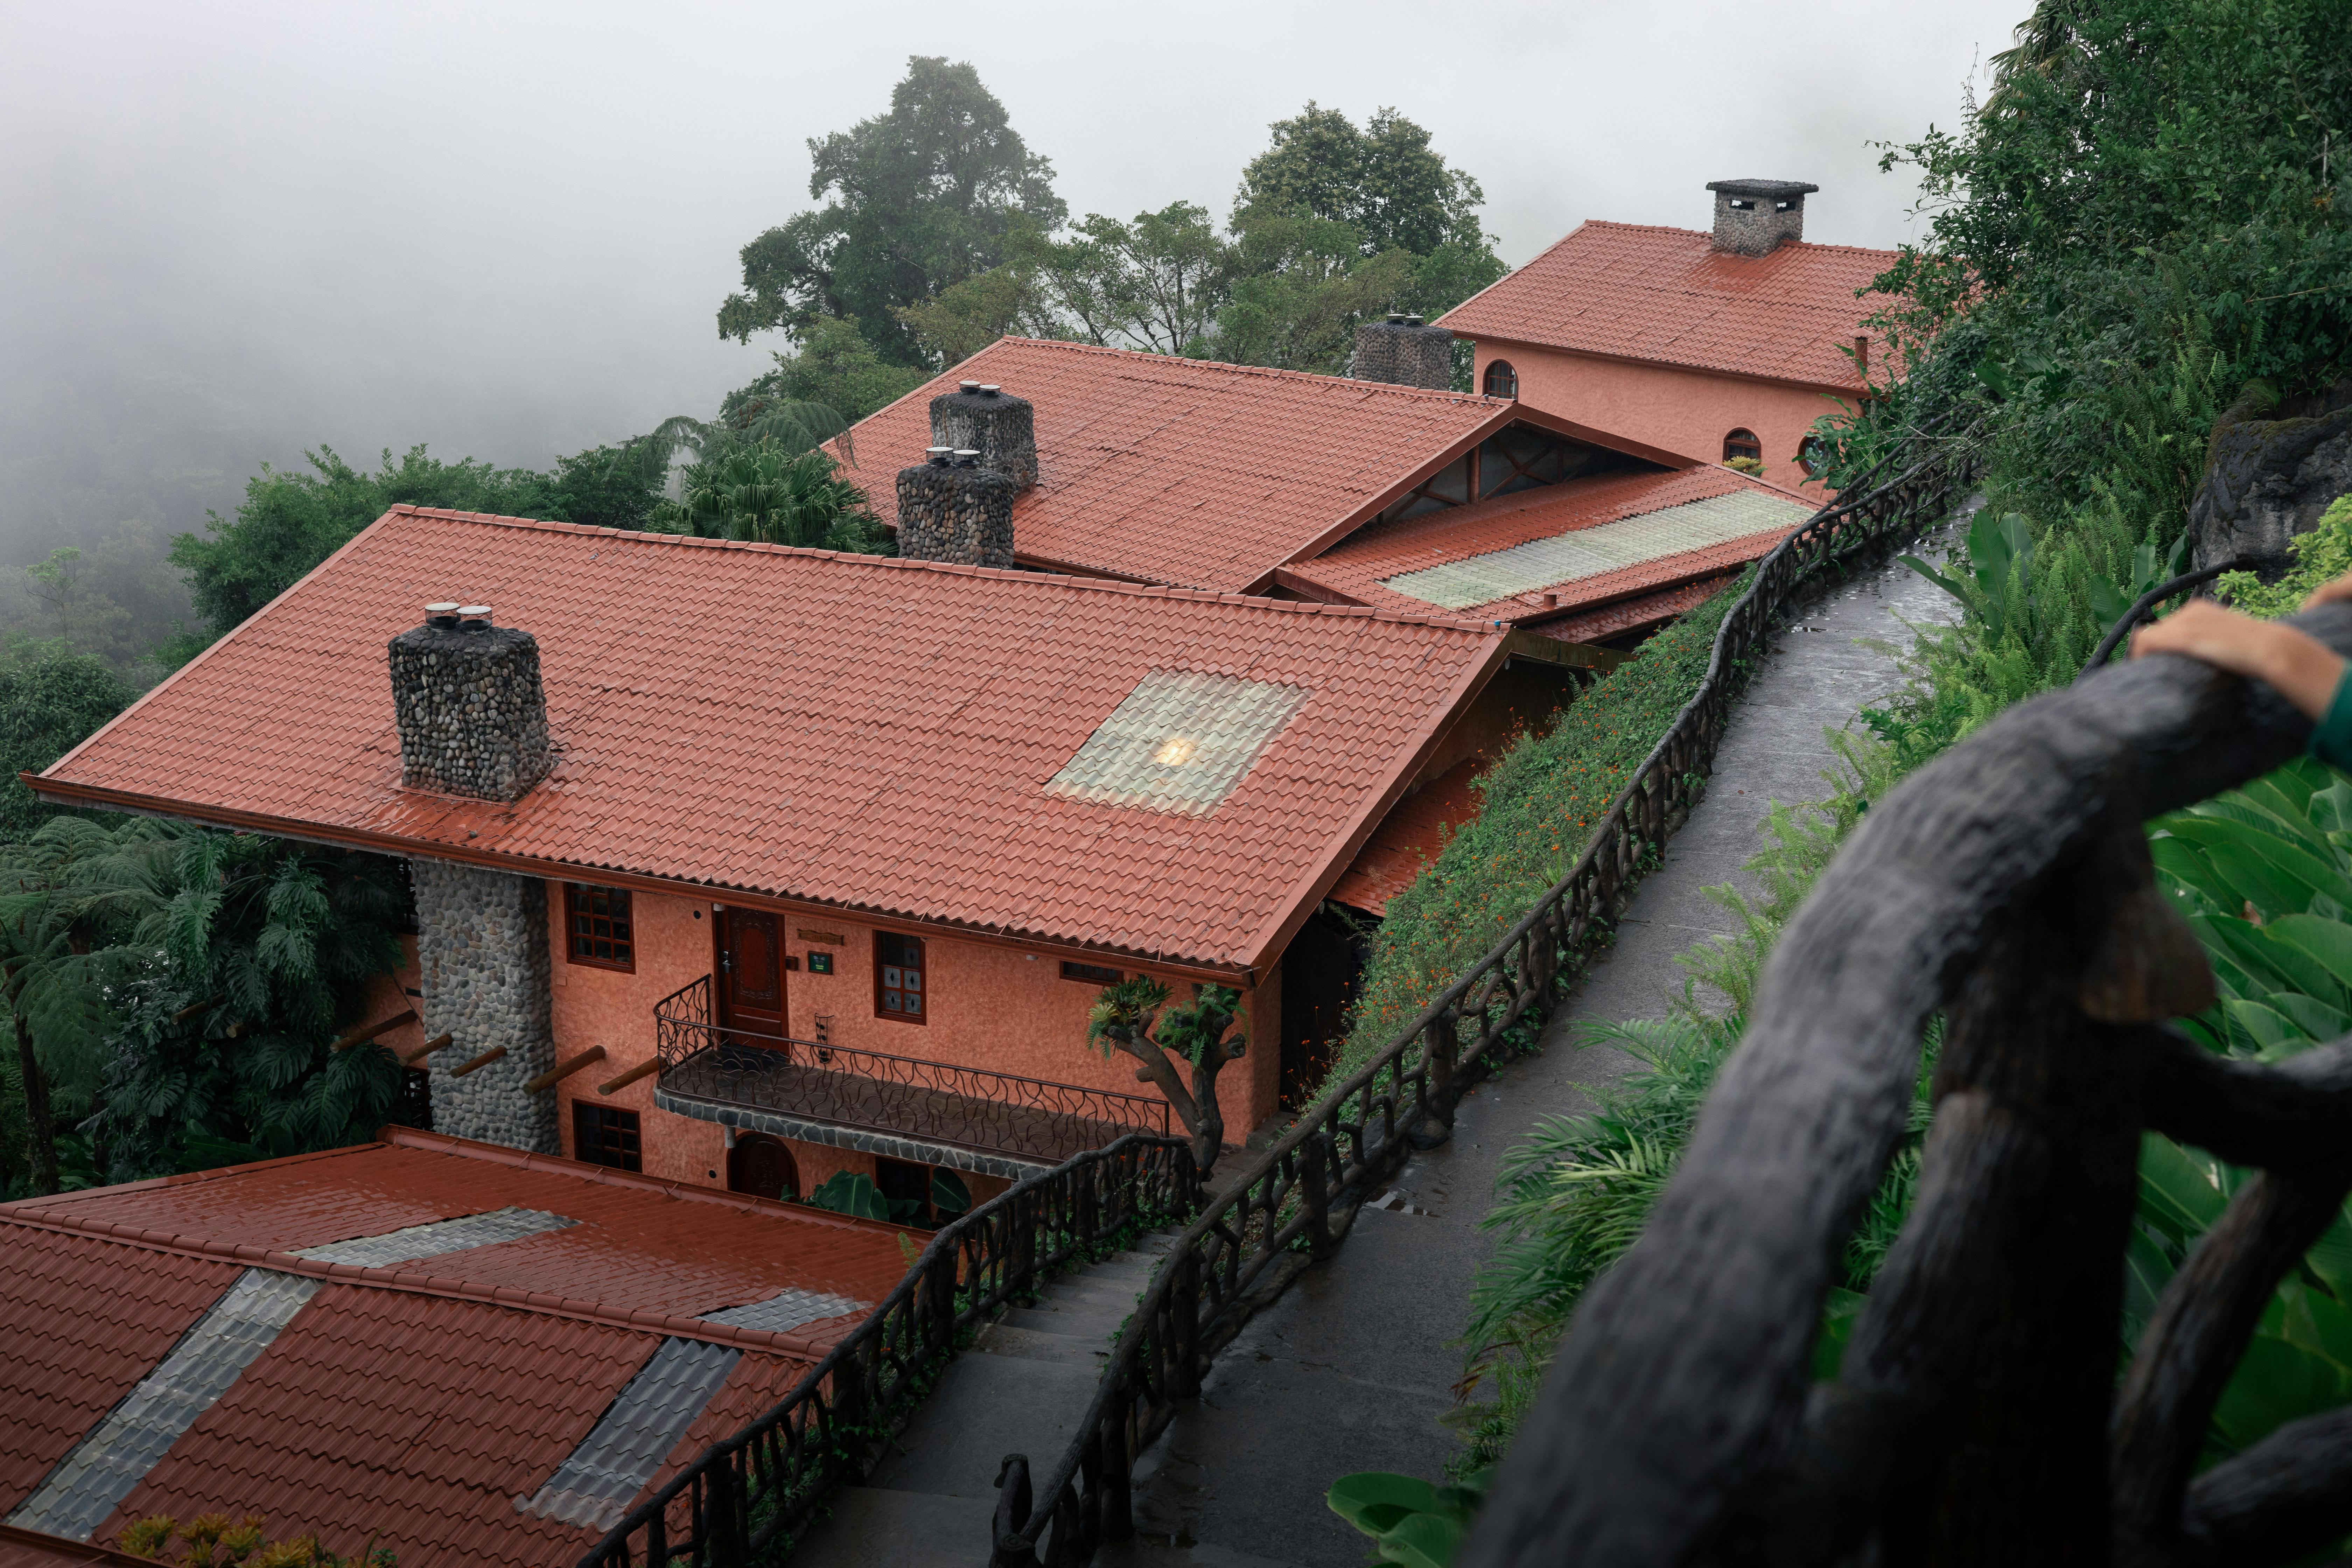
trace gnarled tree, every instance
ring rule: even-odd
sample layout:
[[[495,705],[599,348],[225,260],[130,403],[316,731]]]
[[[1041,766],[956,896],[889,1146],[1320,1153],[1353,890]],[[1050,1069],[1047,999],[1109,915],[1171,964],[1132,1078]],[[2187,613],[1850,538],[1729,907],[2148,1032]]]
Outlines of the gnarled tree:
[[[1216,1079],[1225,1064],[1246,1054],[1246,1016],[1235,989],[1213,984],[1199,986],[1192,1002],[1171,1005],[1169,986],[1148,976],[1137,976],[1101,991],[1089,1015],[1088,1039],[1108,1058],[1115,1050],[1126,1053],[1139,1062],[1136,1079],[1157,1085],[1191,1135],[1195,1165],[1205,1179],[1223,1148],[1224,1122],[1216,1092]],[[1188,1089],[1171,1053],[1190,1062],[1192,1082]]]

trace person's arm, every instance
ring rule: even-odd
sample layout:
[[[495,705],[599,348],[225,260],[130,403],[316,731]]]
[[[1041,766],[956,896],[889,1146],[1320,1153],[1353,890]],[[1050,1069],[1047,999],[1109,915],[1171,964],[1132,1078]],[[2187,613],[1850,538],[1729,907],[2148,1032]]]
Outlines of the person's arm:
[[[2208,600],[2193,600],[2178,612],[2135,633],[2130,646],[2135,659],[2155,653],[2179,653],[2268,684],[2315,721],[2325,720],[2344,682],[2347,661],[2311,636],[2293,627],[2230,611]],[[2342,584],[2332,584],[2313,595],[2352,596],[2352,585],[2340,595],[2331,593]]]

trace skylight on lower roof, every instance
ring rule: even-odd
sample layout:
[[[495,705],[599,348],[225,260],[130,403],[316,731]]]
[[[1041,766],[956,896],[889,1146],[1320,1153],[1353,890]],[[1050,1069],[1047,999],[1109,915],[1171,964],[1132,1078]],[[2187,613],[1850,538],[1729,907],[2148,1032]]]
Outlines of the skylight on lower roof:
[[[385,1267],[444,1254],[474,1249],[571,1226],[579,1222],[555,1214],[509,1205],[483,1213],[410,1226],[386,1233],[352,1238],[299,1250],[293,1256],[318,1261]]]
[[[261,1269],[247,1269],[161,1361],[47,1476],[6,1522],[84,1542],[197,1420],[270,1344],[321,1285],[319,1280]]]
[[[787,1332],[809,1323],[867,1310],[873,1303],[796,1288],[789,1288],[765,1300],[700,1314],[702,1321],[753,1330]]]
[[[573,1524],[607,1531],[623,1517],[631,1500],[641,1490],[734,1369],[741,1352],[729,1347],[670,1336],[664,1340],[648,1361],[621,1391],[597,1423],[535,1495],[515,1499],[518,1510]]]
[[[1093,802],[1200,816],[1210,812],[1234,792],[1268,743],[1309,695],[1305,688],[1201,672],[1155,671],[1148,673],[1045,787],[1047,793]]]
[[[1464,609],[1539,589],[1550,588],[1760,533],[1794,528],[1811,514],[1802,502],[1759,490],[1743,489],[1734,492],[1547,538],[1385,579],[1382,586],[1445,609]]]

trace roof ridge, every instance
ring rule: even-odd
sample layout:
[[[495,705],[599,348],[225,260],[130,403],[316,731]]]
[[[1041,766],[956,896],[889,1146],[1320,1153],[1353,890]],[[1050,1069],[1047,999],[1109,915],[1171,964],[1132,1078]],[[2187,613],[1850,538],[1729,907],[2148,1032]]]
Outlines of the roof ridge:
[[[1900,249],[1793,239],[1784,241],[1759,256],[1741,258],[1745,259],[1764,259],[1791,248],[1817,251],[1840,251],[1874,256],[1898,257]],[[1677,225],[1636,224],[1607,219],[1588,219],[1579,226],[1682,235],[1712,242],[1712,231],[1687,228]],[[1572,230],[1558,243],[1563,243],[1576,232]]]
[[[356,1285],[541,1313],[626,1330],[706,1341],[743,1349],[780,1352],[813,1362],[823,1360],[829,1349],[791,1331],[751,1329],[645,1310],[627,1310],[507,1286],[477,1285],[464,1279],[384,1267],[326,1262],[258,1246],[187,1237],[121,1222],[66,1219],[7,1212],[0,1215],[0,1226],[12,1224],[57,1234],[74,1235],[176,1255],[268,1269],[337,1284]]]
[[[606,536],[658,545],[727,550],[838,561],[860,569],[888,569],[929,572],[1144,596],[1231,603],[1254,609],[1295,614],[1340,615],[1407,625],[1428,625],[1478,633],[1481,628],[1458,617],[1412,615],[1364,607],[1302,604],[1244,593],[1125,582],[1112,578],[870,555],[828,549],[606,528],[560,521],[395,503],[383,515],[401,513],[436,520],[555,532]]]
[[[1007,342],[1133,360],[1159,362],[1172,366],[1188,366],[1273,378],[1342,385],[1354,389],[1428,398],[1437,397],[1454,402],[1506,406],[1510,400],[1489,397],[1483,394],[1421,387],[1305,371],[1202,359],[1066,340],[1021,337],[1008,334],[973,356],[974,360]]]

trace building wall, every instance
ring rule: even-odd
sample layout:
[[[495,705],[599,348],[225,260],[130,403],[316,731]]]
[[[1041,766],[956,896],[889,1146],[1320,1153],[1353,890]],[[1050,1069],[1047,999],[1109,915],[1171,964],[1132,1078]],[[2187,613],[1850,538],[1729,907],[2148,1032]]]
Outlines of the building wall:
[[[1794,457],[1815,419],[1836,410],[1836,401],[1817,389],[1715,374],[1664,365],[1629,363],[1528,345],[1480,342],[1475,344],[1476,386],[1483,386],[1486,367],[1496,357],[1507,360],[1518,375],[1518,400],[1547,413],[1706,461],[1721,461],[1726,434],[1745,427],[1759,437],[1765,458],[1764,479],[1827,500],[1822,487],[1808,484]]]
[[[1086,1043],[1087,1015],[1101,984],[1062,979],[1057,955],[932,936],[925,940],[931,1017],[919,1025],[876,1016],[873,926],[839,917],[778,916],[784,951],[800,963],[785,975],[788,1033],[814,1040],[823,1019],[826,1043],[854,1049],[949,1063],[1158,1100],[1157,1089],[1137,1081],[1131,1058],[1107,1060]],[[656,1110],[652,1075],[604,1097],[595,1088],[657,1054],[654,1010],[658,1001],[714,970],[710,901],[639,892],[631,900],[637,953],[634,973],[569,962],[558,883],[550,884],[553,1020],[559,1058],[602,1044],[607,1057],[557,1086],[565,1152],[571,1154],[573,1100],[619,1107],[639,1114],[646,1173],[709,1184],[725,1182],[727,1142],[719,1125]],[[1229,1142],[1236,1142],[1275,1111],[1278,1073],[1279,995],[1265,987],[1265,1000],[1252,1007],[1252,1052],[1227,1068],[1220,1084]],[[804,1191],[842,1168],[872,1174],[873,1156],[793,1141],[792,1147]],[[812,951],[834,955],[835,973],[811,973],[806,963]],[[1177,998],[1191,995],[1190,983],[1163,975]],[[811,931],[842,937],[839,942],[814,939]]]

